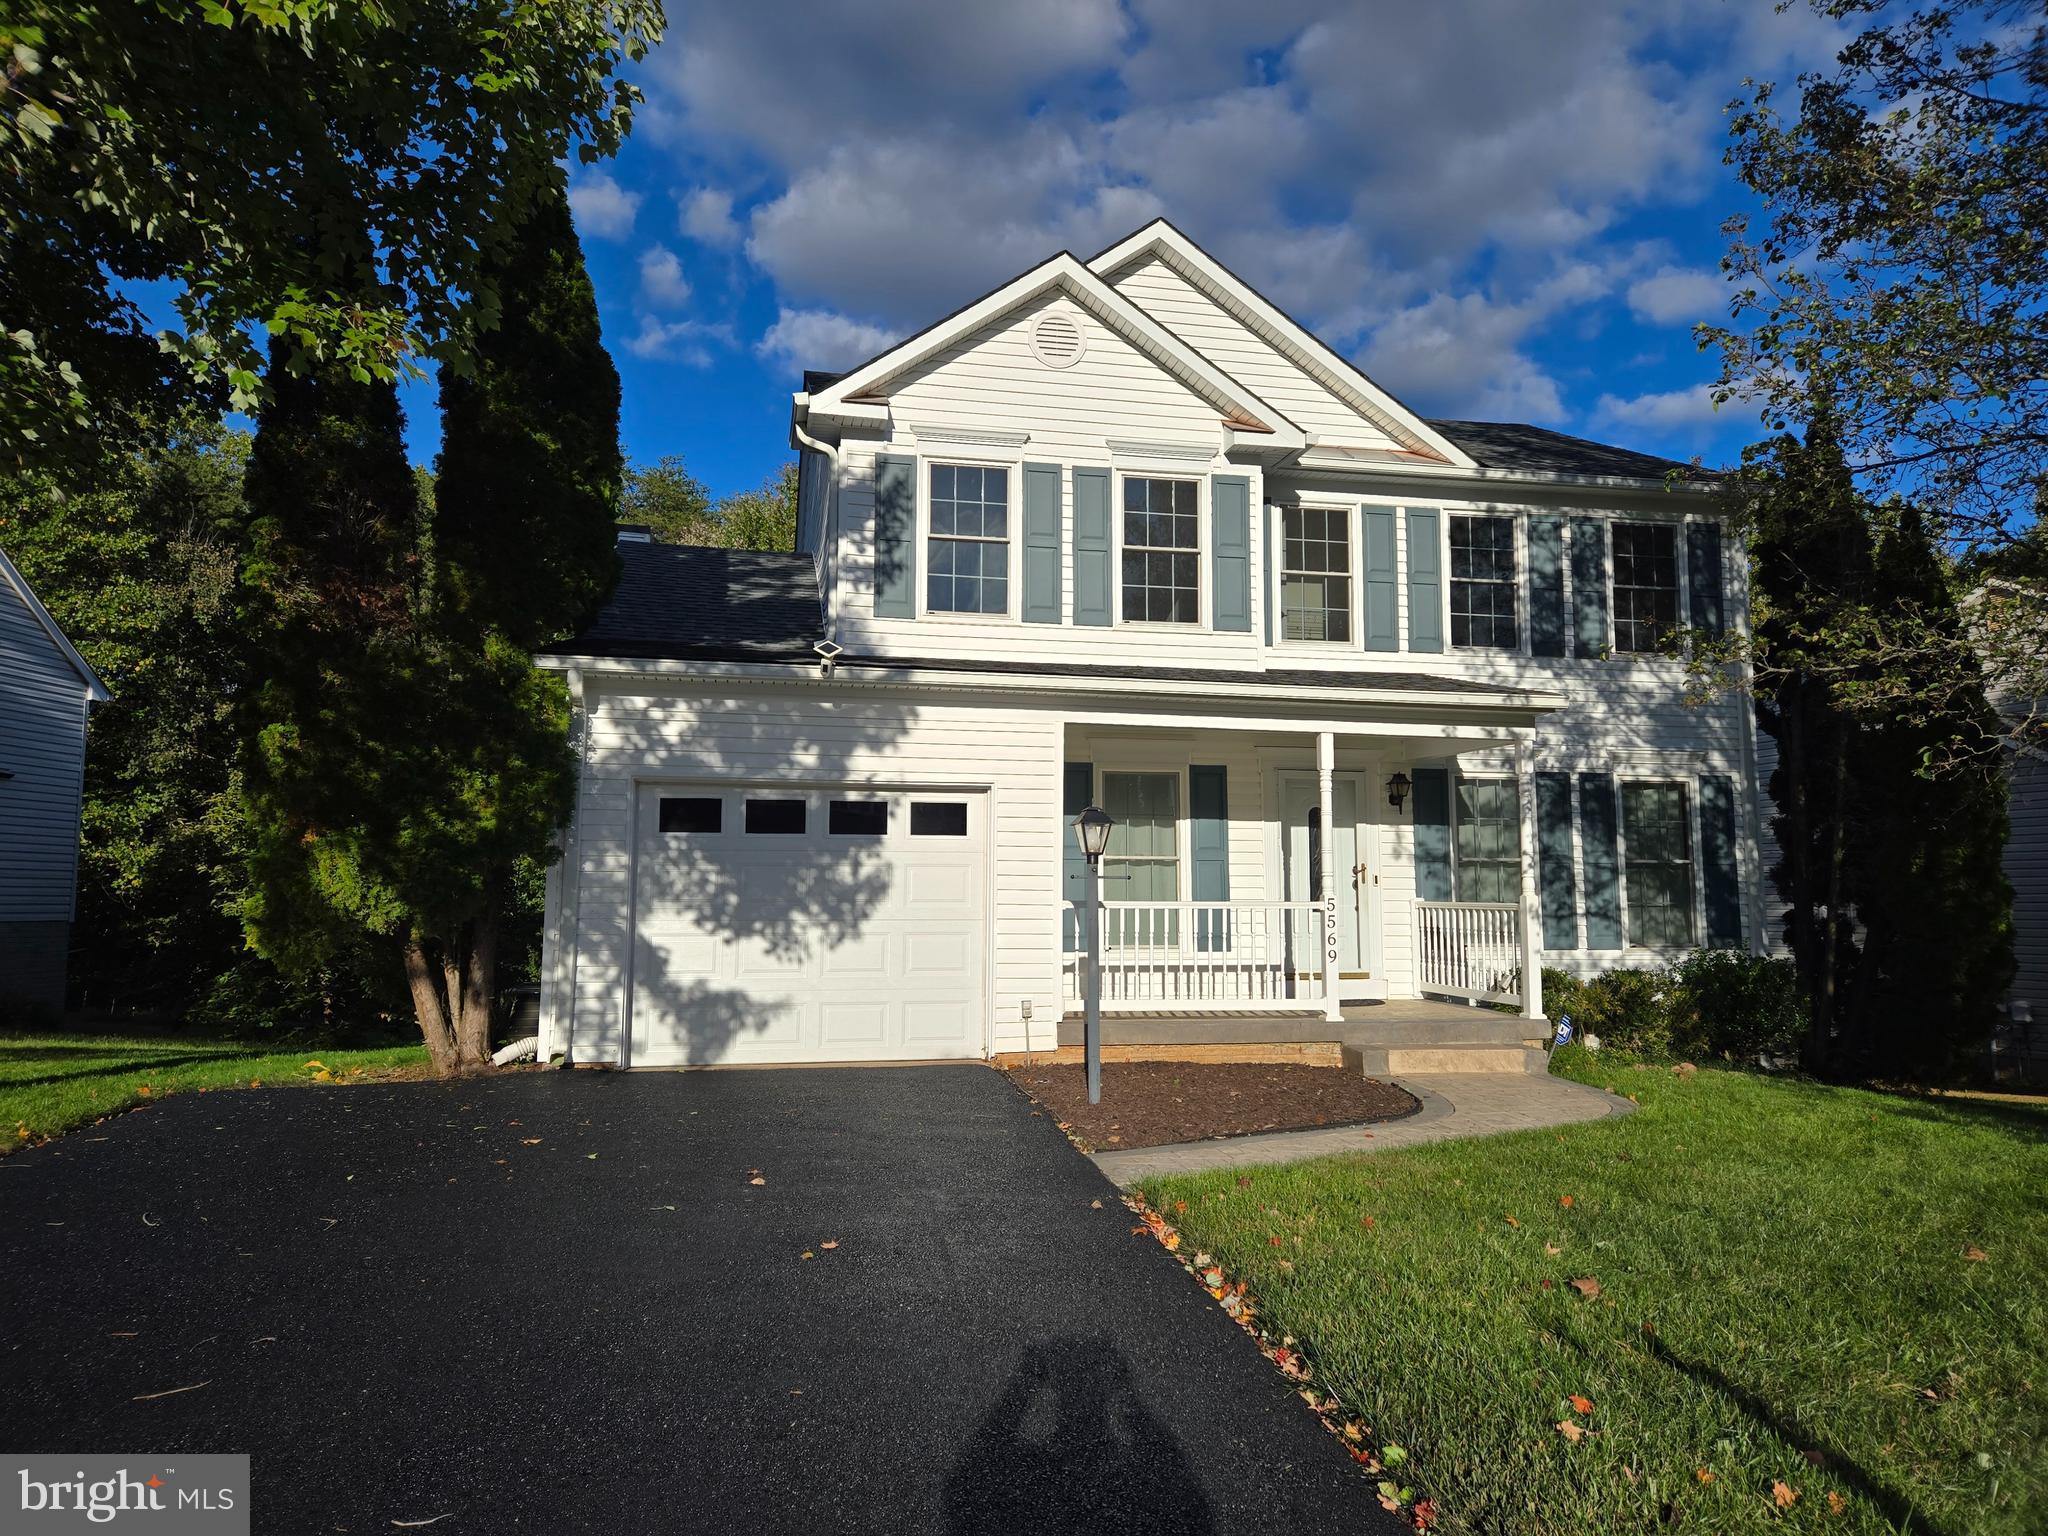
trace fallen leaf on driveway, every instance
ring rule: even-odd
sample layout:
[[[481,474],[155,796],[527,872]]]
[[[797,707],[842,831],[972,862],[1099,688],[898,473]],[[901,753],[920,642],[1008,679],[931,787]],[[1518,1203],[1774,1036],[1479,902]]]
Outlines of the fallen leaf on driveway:
[[[765,1186],[766,1182],[765,1178],[757,1175],[748,1180],[751,1186]]]
[[[1586,1432],[1583,1427],[1570,1419],[1557,1422],[1556,1429],[1571,1443],[1576,1444],[1583,1438]]]
[[[1099,1210],[1103,1208],[1102,1203],[1100,1199],[1095,1199],[1090,1202],[1091,1209],[1095,1209]]]
[[[1569,1280],[1569,1285],[1587,1299],[1597,1299],[1602,1293],[1602,1287],[1596,1277],[1584,1276]]]
[[[816,1255],[813,1251],[807,1250],[800,1254],[801,1259],[806,1261],[814,1259]]]
[[[1568,1401],[1577,1414],[1588,1416],[1595,1412],[1595,1406],[1592,1401],[1578,1394],[1573,1394],[1568,1397]]]
[[[839,1245],[839,1241],[835,1239],[822,1242],[819,1246],[823,1250],[835,1250]]]
[[[541,1144],[544,1138],[535,1137],[533,1138],[521,1138],[521,1144],[530,1146]]]
[[[1800,1499],[1799,1492],[1780,1480],[1775,1480],[1772,1485],[1772,1497],[1774,1505],[1780,1509],[1789,1509]]]
[[[402,1520],[394,1519],[390,1522],[394,1527],[405,1528],[417,1528],[431,1525],[445,1519],[453,1517],[451,1512],[425,1519],[417,1520]]]

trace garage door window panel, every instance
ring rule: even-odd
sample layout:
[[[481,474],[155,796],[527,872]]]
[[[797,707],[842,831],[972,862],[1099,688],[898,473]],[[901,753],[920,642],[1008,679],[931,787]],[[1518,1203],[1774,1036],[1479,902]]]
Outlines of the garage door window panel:
[[[938,836],[949,837],[965,837],[969,829],[966,802],[920,802],[912,802],[910,829],[911,835],[918,837]]]
[[[834,836],[881,837],[888,832],[889,808],[886,801],[860,801],[835,799],[830,802],[828,810],[828,834]]]
[[[723,803],[719,797],[663,796],[659,802],[659,831],[666,835],[715,835],[721,832]]]
[[[748,835],[801,835],[807,829],[806,802],[801,799],[751,799],[746,800],[744,824]]]

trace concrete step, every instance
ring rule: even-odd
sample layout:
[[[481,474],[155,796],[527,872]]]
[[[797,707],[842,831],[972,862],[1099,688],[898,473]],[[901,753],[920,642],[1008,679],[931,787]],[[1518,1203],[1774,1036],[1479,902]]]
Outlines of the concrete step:
[[[1543,1050],[1524,1045],[1462,1044],[1346,1047],[1347,1064],[1355,1057],[1357,1066],[1366,1076],[1381,1078],[1438,1074],[1524,1073],[1547,1076],[1549,1059]]]
[[[1360,1047],[1413,1048],[1447,1046],[1481,1046],[1518,1047],[1543,1036],[1543,1026],[1488,1010],[1473,1009],[1468,1019],[1397,1021],[1380,1024],[1369,1015],[1348,1015],[1343,1025],[1338,1027],[1344,1040]]]

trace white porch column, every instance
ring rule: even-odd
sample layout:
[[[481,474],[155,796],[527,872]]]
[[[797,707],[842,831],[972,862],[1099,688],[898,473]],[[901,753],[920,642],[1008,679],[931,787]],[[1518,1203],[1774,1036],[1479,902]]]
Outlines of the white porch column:
[[[1334,732],[1324,731],[1317,734],[1317,756],[1320,810],[1321,888],[1317,894],[1321,905],[1323,953],[1322,970],[1325,1020],[1333,1023],[1342,1021],[1339,974],[1341,945],[1339,918],[1338,873],[1334,862],[1338,845],[1334,824]]]
[[[1516,748],[1516,774],[1520,823],[1520,955],[1522,982],[1522,1018],[1534,1020],[1544,1019],[1540,962],[1541,946],[1540,910],[1537,889],[1537,823],[1533,777],[1533,748],[1526,740]]]

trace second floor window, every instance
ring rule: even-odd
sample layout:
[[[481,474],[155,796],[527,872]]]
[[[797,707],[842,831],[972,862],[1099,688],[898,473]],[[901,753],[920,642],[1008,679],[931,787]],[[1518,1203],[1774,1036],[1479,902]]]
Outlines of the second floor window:
[[[1614,645],[1618,653],[1653,653],[1677,626],[1679,587],[1676,526],[1668,524],[1617,523],[1613,527]]]
[[[1454,516],[1449,521],[1451,573],[1451,642],[1459,647],[1513,650],[1519,647],[1515,558],[1514,519],[1506,517]]]
[[[1192,624],[1200,623],[1200,546],[1197,484],[1193,481],[1129,477],[1125,478],[1121,570],[1124,620]]]
[[[1008,473],[1005,469],[933,463],[930,470],[930,530],[927,585],[928,611],[1003,615],[1009,612],[1008,577]]]
[[[1282,635],[1284,639],[1348,642],[1351,634],[1350,621],[1351,588],[1348,514],[1342,510],[1307,507],[1284,508],[1281,583]]]

